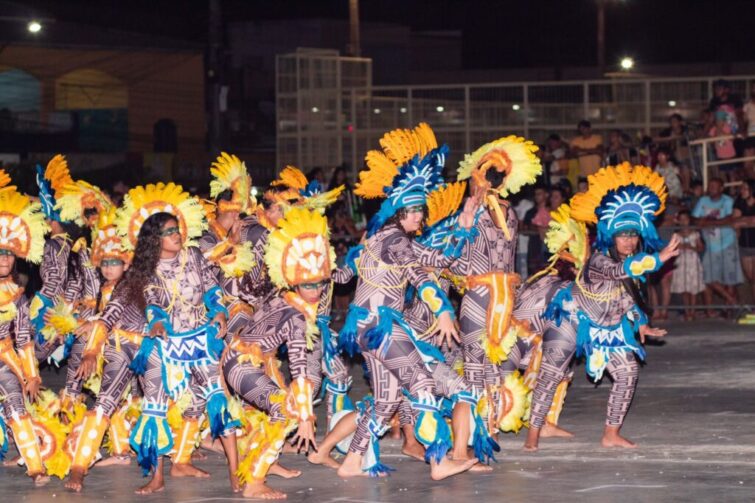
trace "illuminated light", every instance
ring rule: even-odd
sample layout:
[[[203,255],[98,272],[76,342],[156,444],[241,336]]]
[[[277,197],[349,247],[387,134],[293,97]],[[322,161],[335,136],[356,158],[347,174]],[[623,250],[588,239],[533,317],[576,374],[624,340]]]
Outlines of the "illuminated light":
[[[671,100],[669,101],[668,102],[668,106],[671,107],[676,107],[677,103],[675,100]]]
[[[27,30],[31,33],[37,33],[41,31],[42,27],[41,23],[37,21],[33,20],[29,22],[27,26]]]
[[[319,108],[317,107],[312,107],[311,111],[314,113],[318,113],[319,112]]]
[[[436,109],[437,112],[444,112],[445,108],[442,106],[437,106]]]
[[[626,71],[631,70],[634,66],[634,60],[630,57],[625,57],[621,59],[620,64],[621,68]]]
[[[258,189],[256,187],[252,187],[251,190],[251,195],[254,197],[256,197],[258,193]]]
[[[513,110],[516,111],[520,110],[520,108],[521,108],[519,104],[513,104],[512,107]]]
[[[381,110],[379,108],[375,108],[373,111],[374,114],[380,114],[381,112]]]
[[[401,107],[400,109],[400,113],[407,113],[407,108],[405,107]]]
[[[347,131],[350,133],[354,131],[354,126],[351,124],[350,123],[347,127]]]

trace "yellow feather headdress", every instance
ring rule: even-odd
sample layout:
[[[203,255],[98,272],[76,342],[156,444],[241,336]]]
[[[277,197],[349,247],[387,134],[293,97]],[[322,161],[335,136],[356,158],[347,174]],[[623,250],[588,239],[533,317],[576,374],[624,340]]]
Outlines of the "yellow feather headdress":
[[[301,192],[307,187],[308,181],[303,172],[294,166],[286,166],[279,174],[277,179],[273,181],[270,185],[279,189],[277,190],[267,190],[263,196],[266,200],[272,203],[283,203],[292,204],[301,200]]]
[[[256,204],[251,194],[252,180],[243,161],[234,155],[222,152],[210,169],[213,179],[210,183],[210,197],[214,198],[226,190],[231,190],[233,194],[231,201],[218,201],[218,211],[238,211],[250,215]]]
[[[265,252],[265,260],[271,281],[279,288],[287,288],[306,283],[314,283],[329,279],[331,275],[331,271],[335,266],[335,253],[329,242],[329,232],[326,218],[318,212],[301,207],[293,207],[278,221],[278,226],[269,236]]]
[[[112,206],[104,212],[99,214],[97,223],[92,232],[92,251],[91,258],[92,262],[95,267],[100,267],[102,260],[111,259],[117,259],[129,264],[132,257],[132,253],[124,249],[122,236],[117,231],[116,219],[117,215],[116,208]]]
[[[44,177],[50,181],[56,202],[55,209],[59,210],[61,220],[66,221],[72,221],[83,226],[90,219],[85,216],[85,210],[95,209],[98,215],[107,211],[112,205],[111,199],[97,187],[82,180],[74,181],[70,175],[67,162],[63,156],[58,154],[48,163]]]
[[[550,212],[551,218],[545,237],[544,242],[551,256],[547,267],[528,278],[527,282],[532,283],[538,278],[553,271],[557,261],[561,259],[572,263],[577,271],[581,271],[586,263],[590,255],[590,244],[586,224],[573,218],[571,207],[567,204],[563,204],[555,210]]]
[[[383,150],[369,150],[364,158],[368,169],[359,172],[359,181],[356,185],[354,193],[359,196],[370,199],[387,197],[386,188],[391,186],[401,167],[416,156],[423,157],[439,146],[433,131],[427,123],[421,123],[412,130],[406,129],[397,129],[386,133],[379,142]]]
[[[45,239],[43,238],[49,229],[42,211],[42,205],[38,202],[32,202],[28,196],[21,194],[12,186],[7,186],[0,189],[0,249],[9,250],[16,256],[36,264],[41,263]]]
[[[521,137],[511,135],[486,144],[470,154],[466,154],[458,169],[458,180],[471,178],[478,187],[486,187],[498,193],[499,197],[506,197],[510,194],[515,194],[525,185],[533,183],[543,170],[540,160],[536,155],[538,148],[534,143]],[[497,187],[491,187],[485,176],[488,169],[493,169],[505,175],[502,183]]]
[[[10,177],[4,169],[0,169],[0,188],[5,188],[14,189],[17,187],[13,186],[10,186],[11,181],[12,181]]]
[[[181,186],[171,182],[167,184],[161,182],[156,184],[150,184],[133,188],[125,195],[123,205],[118,211],[116,221],[119,234],[125,238],[123,244],[125,249],[131,250],[135,248],[142,225],[150,216],[162,212],[168,213],[176,217],[185,245],[188,241],[198,238],[207,227],[207,223],[201,203],[184,190]]]

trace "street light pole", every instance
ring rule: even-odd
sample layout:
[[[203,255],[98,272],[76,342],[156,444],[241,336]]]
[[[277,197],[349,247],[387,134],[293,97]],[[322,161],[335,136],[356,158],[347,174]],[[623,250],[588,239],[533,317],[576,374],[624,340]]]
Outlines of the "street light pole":
[[[596,0],[597,4],[597,64],[600,76],[603,77],[606,63],[605,58],[605,0]]]

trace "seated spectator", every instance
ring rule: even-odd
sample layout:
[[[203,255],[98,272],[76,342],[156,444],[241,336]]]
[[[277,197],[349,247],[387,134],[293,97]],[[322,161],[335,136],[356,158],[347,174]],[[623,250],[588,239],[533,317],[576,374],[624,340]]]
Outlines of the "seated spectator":
[[[691,215],[696,219],[697,225],[703,227],[702,234],[706,247],[703,260],[704,281],[706,285],[705,296],[706,305],[713,305],[713,293],[720,295],[728,305],[735,305],[737,301],[735,286],[743,282],[743,275],[739,257],[739,249],[734,229],[727,225],[730,221],[729,217],[733,216],[733,198],[723,193],[723,180],[719,178],[714,178],[709,181],[708,188],[708,194],[700,197]],[[710,307],[707,313],[709,317],[715,317],[716,313]]]
[[[609,143],[607,149],[606,165],[614,166],[626,162],[632,162],[633,158],[631,150],[631,142],[626,142],[620,130],[611,130],[609,133]]]
[[[597,172],[600,169],[604,151],[602,135],[592,133],[591,124],[588,120],[583,120],[578,123],[578,129],[579,135],[570,141],[570,145],[572,153],[579,161],[579,176],[586,177]]]

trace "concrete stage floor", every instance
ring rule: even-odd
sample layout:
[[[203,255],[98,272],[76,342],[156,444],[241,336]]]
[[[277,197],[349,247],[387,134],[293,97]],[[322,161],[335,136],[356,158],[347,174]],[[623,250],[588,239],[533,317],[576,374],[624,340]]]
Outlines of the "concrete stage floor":
[[[672,324],[664,346],[648,346],[648,363],[641,371],[638,391],[623,432],[640,446],[633,450],[605,450],[598,445],[603,425],[609,381],[596,388],[586,380],[583,366],[577,368],[560,424],[577,435],[573,440],[544,439],[539,453],[527,454],[521,451],[523,436],[503,435],[502,450],[492,474],[466,474],[433,484],[426,465],[400,456],[400,443],[386,438],[382,442],[384,461],[398,470],[386,479],[340,480],[331,469],[309,465],[303,457],[283,455],[282,464],[305,471],[299,479],[286,480],[270,477],[269,484],[288,492],[290,501],[342,502],[347,503],[446,501],[452,502],[489,501],[533,502],[550,501],[670,502],[675,501],[755,501],[755,328],[720,321]],[[165,492],[143,498],[133,494],[134,489],[145,482],[134,462],[130,467],[92,468],[82,494],[69,493],[57,478],[44,488],[35,489],[19,467],[0,469],[0,492],[3,501],[45,502],[136,501],[197,503],[244,500],[230,492],[222,457],[209,453],[207,459],[196,464],[212,473],[212,479],[167,479]],[[43,372],[44,379],[59,383],[63,375]]]

